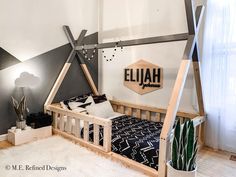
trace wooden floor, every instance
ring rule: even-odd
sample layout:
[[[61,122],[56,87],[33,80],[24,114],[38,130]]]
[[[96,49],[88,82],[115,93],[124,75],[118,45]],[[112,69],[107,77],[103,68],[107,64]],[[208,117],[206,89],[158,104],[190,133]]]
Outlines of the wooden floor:
[[[0,141],[0,149],[4,149],[14,146],[12,144],[7,141]]]
[[[229,160],[232,154],[230,153],[219,151],[212,151],[214,150],[204,148],[204,149],[200,151],[198,158],[198,173],[197,177],[236,177],[236,161],[233,161]],[[7,148],[12,147],[12,145],[6,141],[1,141],[0,144],[0,149],[4,149]]]
[[[206,148],[202,150],[201,150],[199,155],[198,158],[198,173],[197,177],[236,177],[236,161],[233,161],[229,160],[231,155],[233,154],[221,151],[214,151],[210,149],[206,149]]]

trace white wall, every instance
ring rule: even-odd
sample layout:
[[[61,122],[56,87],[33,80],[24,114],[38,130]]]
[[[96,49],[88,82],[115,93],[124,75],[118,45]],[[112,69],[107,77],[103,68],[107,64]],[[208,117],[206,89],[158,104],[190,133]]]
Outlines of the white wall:
[[[182,56],[186,41],[177,42],[130,47],[125,47],[123,51],[117,50],[114,61],[108,62],[104,59],[102,55],[111,56],[113,52],[113,49],[106,49],[104,54],[100,54],[100,61],[99,65],[100,69],[99,83],[100,87],[99,90],[118,99],[166,108],[168,104],[174,84]],[[99,34],[100,42],[115,41],[123,40],[164,35],[182,33],[187,32],[187,25],[185,11],[184,0],[147,0],[101,0],[99,6],[100,17],[99,20]],[[144,59],[160,66],[163,67],[164,75],[164,88],[141,96],[134,92],[123,86],[123,69],[127,66],[140,59]],[[194,112],[192,105],[194,98],[192,67],[185,87],[183,96],[181,101],[180,110],[182,110]]]
[[[69,25],[72,31],[73,35],[77,38],[82,29],[87,29],[89,34],[96,32],[98,25],[97,21],[98,9],[98,0],[25,0],[1,0],[0,11],[1,12],[0,19],[0,46],[12,54],[19,59],[23,61],[43,53],[67,43],[69,43],[62,29],[62,25]]]

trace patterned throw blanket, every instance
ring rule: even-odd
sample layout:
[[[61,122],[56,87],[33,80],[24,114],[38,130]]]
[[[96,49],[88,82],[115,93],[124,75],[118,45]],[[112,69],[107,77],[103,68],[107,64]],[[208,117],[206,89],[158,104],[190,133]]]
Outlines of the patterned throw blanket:
[[[126,157],[148,166],[158,170],[159,143],[161,130],[164,123],[158,122],[153,122],[145,120],[141,120],[134,117],[124,115],[119,117],[112,120],[112,151]],[[90,141],[93,141],[93,125],[90,125],[89,131]],[[103,130],[104,129],[100,128],[100,143],[102,146],[103,140]],[[81,133],[83,137],[83,130]]]

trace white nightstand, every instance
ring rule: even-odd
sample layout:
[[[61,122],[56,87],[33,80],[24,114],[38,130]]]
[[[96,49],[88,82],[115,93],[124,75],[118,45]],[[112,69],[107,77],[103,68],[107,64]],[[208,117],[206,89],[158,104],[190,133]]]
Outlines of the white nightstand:
[[[8,141],[12,143],[14,145],[18,145],[30,142],[36,140],[44,138],[51,136],[52,136],[52,126],[46,126],[41,128],[35,129],[29,128],[31,129],[21,130],[20,132],[16,132],[16,130],[10,129],[8,131]]]

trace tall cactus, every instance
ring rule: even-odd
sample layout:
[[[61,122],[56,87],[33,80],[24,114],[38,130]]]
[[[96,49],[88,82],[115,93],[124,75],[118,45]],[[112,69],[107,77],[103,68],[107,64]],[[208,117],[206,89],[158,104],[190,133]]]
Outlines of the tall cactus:
[[[193,171],[196,167],[196,156],[198,148],[197,147],[197,139],[195,139],[195,135],[193,121],[189,120],[184,123],[183,127],[181,127],[181,124],[179,119],[176,125],[174,133],[174,137],[172,147],[172,167],[178,170],[189,171]]]

